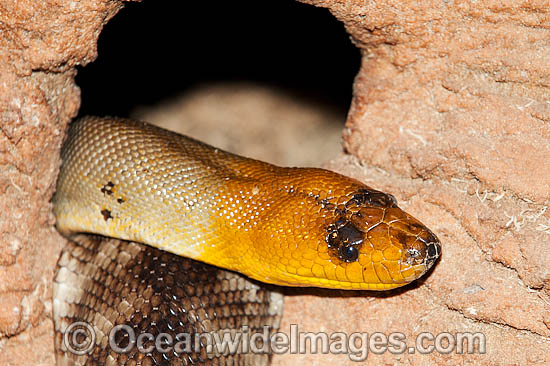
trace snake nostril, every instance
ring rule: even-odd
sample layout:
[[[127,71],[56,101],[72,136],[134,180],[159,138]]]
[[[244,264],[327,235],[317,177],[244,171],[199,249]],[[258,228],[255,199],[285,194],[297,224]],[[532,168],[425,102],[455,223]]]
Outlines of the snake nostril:
[[[422,255],[421,251],[415,248],[409,248],[407,249],[406,250],[407,254],[406,263],[409,265],[416,265],[421,264],[424,259]]]

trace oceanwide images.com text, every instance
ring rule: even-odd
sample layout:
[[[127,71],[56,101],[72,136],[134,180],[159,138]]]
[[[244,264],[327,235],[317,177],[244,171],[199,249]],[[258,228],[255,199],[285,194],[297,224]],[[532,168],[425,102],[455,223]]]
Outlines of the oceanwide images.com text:
[[[278,354],[289,353],[294,354],[315,353],[326,354],[347,354],[351,361],[365,361],[369,354],[382,354],[388,352],[393,354],[414,353],[427,354],[435,352],[443,354],[453,353],[462,354],[484,354],[486,350],[486,339],[483,333],[458,332],[454,333],[445,332],[434,334],[427,332],[418,333],[411,345],[407,342],[406,334],[399,332],[386,333],[380,332],[356,332],[352,333],[338,332],[329,333],[323,332],[300,332],[298,325],[291,324],[288,332],[273,332],[269,326],[265,326],[261,332],[253,332],[245,325],[238,331],[199,333],[180,333],[176,334],[166,333],[159,333],[155,335],[148,333],[137,334],[131,326],[122,324],[113,327],[109,334],[109,346],[115,353],[127,353],[136,347],[138,352],[146,354],[156,351],[162,353],[175,353],[179,354],[197,352],[203,347],[209,355],[250,353],[263,354],[269,353]],[[97,345],[96,331],[92,325],[84,322],[76,322],[69,325],[64,333],[63,344],[64,351],[79,355],[90,353]]]

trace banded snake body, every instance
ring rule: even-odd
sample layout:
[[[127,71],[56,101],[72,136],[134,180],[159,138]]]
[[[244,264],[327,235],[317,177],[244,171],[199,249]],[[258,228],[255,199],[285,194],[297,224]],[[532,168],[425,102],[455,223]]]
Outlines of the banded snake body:
[[[138,121],[115,118],[85,117],[72,124],[62,151],[63,162],[54,199],[58,231],[76,240],[62,254],[54,286],[54,315],[57,331],[61,333],[70,321],[92,319],[96,330],[122,322],[151,320],[155,311],[169,315],[183,329],[189,329],[177,316],[187,317],[199,330],[214,331],[227,325],[235,328],[261,320],[276,323],[278,315],[273,311],[274,297],[254,280],[276,285],[339,289],[386,290],[402,286],[420,277],[435,263],[441,252],[439,240],[428,228],[398,207],[393,196],[373,189],[358,181],[324,169],[306,168],[285,168],[231,154],[190,138]],[[148,359],[160,364],[180,360],[182,364],[261,364],[269,359],[205,354],[202,350],[192,356],[168,359],[163,355],[137,355],[123,359],[95,350],[89,356],[77,356],[73,364],[125,363],[142,364]],[[58,362],[74,356],[59,351]],[[165,298],[172,306],[164,307],[160,298]],[[143,292],[150,297],[138,301]],[[232,303],[226,294],[233,290]],[[175,325],[166,323],[171,330]]]

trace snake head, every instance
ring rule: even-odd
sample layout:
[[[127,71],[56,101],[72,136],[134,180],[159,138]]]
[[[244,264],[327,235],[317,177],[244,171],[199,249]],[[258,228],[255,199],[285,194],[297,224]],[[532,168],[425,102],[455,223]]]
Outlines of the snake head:
[[[269,197],[269,208],[263,211],[262,229],[254,232],[261,234],[253,238],[257,252],[252,255],[245,253],[238,257],[246,259],[252,269],[241,272],[262,281],[287,286],[307,286],[339,289],[386,290],[403,286],[422,276],[435,264],[441,253],[440,240],[418,220],[399,208],[393,196],[373,189],[353,179],[325,170],[302,170],[309,174],[300,174],[299,179],[284,181],[278,195]],[[262,260],[255,261],[256,256]]]
[[[308,286],[341,289],[386,290],[406,285],[423,275],[434,265],[441,253],[441,245],[436,235],[415,218],[399,208],[393,196],[370,188],[353,179],[327,172],[319,172],[314,181],[308,180],[304,186],[316,187],[307,191],[301,190],[297,193],[305,195],[306,199],[285,201],[284,207],[277,206],[268,227],[277,229],[282,235],[272,236],[281,250],[274,250],[263,257],[262,266],[277,270],[257,279],[273,283],[294,286]],[[281,212],[294,213],[288,217]],[[278,275],[272,276],[275,271]]]
[[[394,196],[365,187],[337,199],[322,202],[323,210],[328,211],[328,223],[325,227],[326,235],[324,242],[318,249],[321,256],[325,256],[336,267],[335,272],[337,279],[346,283],[351,288],[383,290],[402,286],[420,277],[432,267],[440,255],[441,251],[440,241],[432,232],[419,221],[399,208]]]

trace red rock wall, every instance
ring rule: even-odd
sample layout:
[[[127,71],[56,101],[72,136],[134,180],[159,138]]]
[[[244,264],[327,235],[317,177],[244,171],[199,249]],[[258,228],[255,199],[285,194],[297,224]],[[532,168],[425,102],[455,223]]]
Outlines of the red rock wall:
[[[430,1],[308,1],[328,9],[342,22],[363,54],[362,67],[354,85],[355,94],[344,135],[347,154],[330,163],[331,168],[364,180],[372,186],[394,193],[403,207],[436,231],[443,244],[443,258],[425,281],[404,291],[380,295],[295,290],[287,296],[283,331],[298,323],[300,331],[404,333],[411,344],[420,332],[484,332],[488,353],[471,355],[447,354],[369,354],[365,364],[482,365],[541,365],[550,363],[550,215],[549,204],[550,178],[550,62],[550,4],[546,1],[494,1],[490,2]],[[122,2],[91,0],[77,2],[9,0],[0,4],[0,279],[0,364],[53,364],[50,280],[63,239],[54,231],[49,201],[53,192],[59,161],[58,152],[66,125],[77,112],[80,92],[74,83],[75,65],[94,61],[97,38],[103,26],[120,8]],[[353,364],[346,355],[283,354],[274,357],[275,365],[322,364]]]
[[[53,329],[51,319],[51,282],[55,264],[64,240],[53,228],[54,221],[49,201],[54,191],[59,163],[58,153],[66,125],[77,113],[80,103],[80,92],[74,81],[76,64],[87,64],[96,57],[96,41],[102,27],[121,7],[121,3],[112,1],[93,1],[71,2],[58,0],[44,1],[8,0],[0,2],[0,265],[0,365],[53,365]]]

